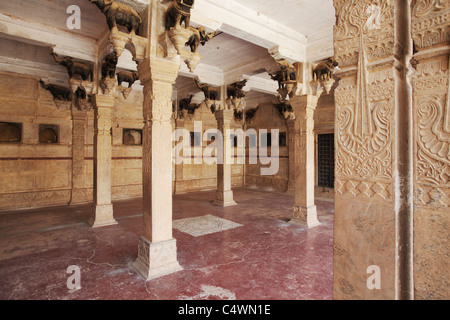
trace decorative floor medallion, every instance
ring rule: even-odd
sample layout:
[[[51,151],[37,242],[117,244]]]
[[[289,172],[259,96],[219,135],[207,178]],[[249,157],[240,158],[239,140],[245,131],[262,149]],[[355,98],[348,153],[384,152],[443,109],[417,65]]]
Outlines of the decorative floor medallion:
[[[237,228],[243,225],[227,220],[211,215],[207,215],[199,217],[189,218],[173,221],[173,227],[178,230],[196,237],[219,232],[230,229]]]

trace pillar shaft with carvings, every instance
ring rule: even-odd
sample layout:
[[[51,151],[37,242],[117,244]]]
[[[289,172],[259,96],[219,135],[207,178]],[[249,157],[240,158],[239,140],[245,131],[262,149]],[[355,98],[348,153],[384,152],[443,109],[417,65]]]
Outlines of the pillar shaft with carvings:
[[[175,156],[176,165],[175,166],[175,192],[176,194],[181,193],[185,191],[184,184],[184,162],[183,160],[185,155],[184,152],[184,148],[182,148],[182,150],[178,153]],[[184,129],[185,124],[185,120],[183,119],[176,119],[175,122],[176,129]],[[184,145],[185,141],[183,141]]]
[[[410,22],[410,1],[381,1],[377,3],[366,0],[334,0],[337,19],[334,35],[335,58],[341,68],[339,85],[335,92],[336,111],[335,120],[335,203],[334,232],[334,299],[410,299],[411,287],[410,266],[411,256],[410,237],[404,233],[411,230],[408,221],[412,215],[411,187],[411,104],[408,97],[411,93],[406,75],[412,49],[411,32],[406,29]]]
[[[143,233],[139,240],[138,255],[134,265],[138,272],[148,280],[178,271],[182,269],[177,260],[177,250],[176,241],[173,237],[172,230],[172,129],[171,121],[172,113],[172,87],[178,74],[179,63],[164,59],[152,58],[150,63],[148,59],[140,63],[138,69],[140,78],[144,88],[144,94],[143,115],[144,119],[143,142],[143,211],[144,218]]]
[[[448,37],[450,30],[449,18],[450,14],[450,1],[431,1],[417,0],[413,2],[411,9],[411,29],[416,51],[412,62],[415,66],[415,70],[412,74],[413,106],[413,125],[414,149],[413,153],[414,173],[414,217],[413,222],[414,240],[414,260],[413,264],[414,272],[414,298],[420,300],[448,300],[450,296],[448,288],[450,256],[448,246],[450,207],[450,50]]]
[[[223,134],[223,150],[218,152],[217,177],[217,185],[216,198],[214,202],[217,205],[225,207],[236,205],[233,195],[232,186],[232,173],[231,140],[230,134],[231,122],[233,120],[234,114],[233,110],[216,110],[215,115],[218,125],[218,130]]]
[[[98,94],[95,97],[95,124],[94,147],[94,215],[89,219],[89,223],[94,227],[99,227],[116,224],[113,214],[113,206],[111,200],[112,183],[111,178],[112,156],[112,139],[111,135],[112,121],[112,115],[115,99],[113,94],[106,95]]]
[[[297,135],[296,133],[295,126],[295,120],[291,119],[289,119],[285,122],[287,123],[288,131],[288,135],[289,157],[289,176],[287,192],[289,193],[293,193],[295,189],[295,159],[296,155],[295,142],[295,137],[299,135],[299,131]]]
[[[72,114],[72,183],[72,196],[71,203],[83,203],[87,201],[86,189],[85,154],[85,138],[86,134],[87,112],[83,110],[72,109]]]
[[[295,150],[296,153],[294,158],[295,168],[295,203],[293,211],[293,216],[291,223],[297,224],[307,228],[311,228],[320,225],[317,216],[317,212],[314,200],[314,190],[315,182],[314,177],[315,169],[315,162],[314,125],[314,112],[316,108],[319,96],[315,95],[294,96],[290,101],[296,117],[294,130],[295,134],[294,138]]]

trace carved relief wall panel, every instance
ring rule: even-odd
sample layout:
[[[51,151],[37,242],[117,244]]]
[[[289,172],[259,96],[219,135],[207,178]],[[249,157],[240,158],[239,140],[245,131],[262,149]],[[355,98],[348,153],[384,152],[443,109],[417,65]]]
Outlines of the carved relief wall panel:
[[[404,165],[398,159],[405,156],[395,151],[408,152],[407,145],[396,136],[396,121],[408,121],[408,117],[395,113],[406,106],[396,105],[397,93],[411,90],[401,76],[402,58],[406,56],[400,41],[396,44],[396,37],[408,38],[409,34],[400,28],[396,30],[395,18],[400,15],[400,2],[390,1],[375,1],[334,0],[338,21],[335,30],[335,53],[341,69],[339,85],[335,92],[336,110],[336,164],[335,241],[334,250],[335,299],[367,298],[372,299],[389,299],[398,298],[396,286],[399,276],[395,274],[399,228],[409,228],[400,224],[396,214],[398,202],[407,201],[401,186],[395,188],[399,175],[396,170]],[[409,19],[414,55],[410,62],[414,70],[407,75],[411,81],[413,122],[413,163],[414,204],[412,237],[413,241],[413,267],[414,299],[448,299],[449,259],[448,253],[450,174],[450,144],[449,78],[450,2],[438,0],[412,0]],[[370,290],[366,284],[367,276],[366,269],[372,264],[380,267],[382,279],[381,290]],[[398,273],[407,272],[399,268]]]
[[[414,203],[415,207],[414,218],[414,273],[415,299],[449,299],[449,262],[448,242],[450,216],[449,212],[450,200],[450,102],[449,81],[450,5],[449,1],[433,0],[418,0],[412,2],[412,26],[414,46],[416,51],[412,62],[416,70],[412,76],[414,115]]]
[[[338,76],[340,80],[335,92],[336,113],[335,118],[335,216],[334,295],[336,299],[393,299],[395,290],[395,205],[394,172],[396,157],[394,146],[395,136],[395,107],[394,50],[394,6],[392,1],[334,0],[338,22],[335,27],[335,57],[342,71]],[[366,269],[372,265],[380,266],[383,278],[383,290],[369,290],[366,284],[367,276]]]

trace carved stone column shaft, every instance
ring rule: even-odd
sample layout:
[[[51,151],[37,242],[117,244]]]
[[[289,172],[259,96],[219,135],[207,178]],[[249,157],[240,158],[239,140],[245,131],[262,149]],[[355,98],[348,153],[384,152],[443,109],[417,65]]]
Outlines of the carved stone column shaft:
[[[112,158],[111,129],[112,127],[111,122],[112,112],[114,105],[114,95],[95,95],[95,124],[94,147],[94,215],[89,219],[89,223],[94,227],[99,227],[111,225],[117,223],[113,216],[113,206],[111,200],[111,176]]]
[[[296,117],[294,130],[295,134],[294,140],[295,146],[295,155],[294,159],[295,165],[295,203],[292,222],[308,228],[314,227],[320,224],[317,218],[316,207],[314,203],[314,188],[315,182],[314,178],[315,170],[315,160],[314,127],[314,113],[318,100],[318,96],[312,95],[296,96],[291,99],[291,104],[294,110]]]
[[[339,84],[335,92],[336,111],[335,116],[335,199],[334,228],[334,299],[382,299],[410,299],[412,295],[411,254],[412,181],[413,175],[411,156],[413,146],[411,88],[407,74],[412,51],[410,1],[381,1],[377,3],[352,0],[339,1],[334,0],[337,17],[334,36],[335,57],[341,69]],[[433,11],[430,7],[435,1],[417,1],[427,14]]]
[[[139,243],[138,257],[134,264],[138,272],[148,280],[156,278],[182,269],[177,260],[176,240],[173,239],[172,228],[172,129],[171,121],[172,111],[172,86],[178,74],[179,64],[168,60],[160,59],[152,59],[152,61],[146,60],[140,64],[138,69],[141,82],[144,86],[144,94],[143,115],[144,119],[143,142],[143,211],[144,219],[143,234],[140,238]]]
[[[86,180],[85,167],[85,144],[86,128],[87,112],[74,109],[72,112],[72,178],[72,196],[71,203],[78,203],[87,201],[85,193],[84,192]]]
[[[180,193],[184,191],[184,164],[183,159],[185,155],[184,154],[184,147],[181,152],[174,155],[178,158],[174,159],[176,160],[175,171],[175,193]],[[176,119],[175,124],[176,129],[183,129],[185,124],[185,123],[184,119]]]
[[[289,178],[287,192],[290,193],[294,192],[295,188],[295,164],[296,150],[295,139],[296,135],[295,126],[295,120],[293,120],[289,119],[288,121],[287,119],[288,135],[289,158]]]
[[[214,113],[218,124],[218,130],[223,134],[223,150],[218,152],[218,158],[219,156],[217,167],[217,185],[216,198],[214,202],[217,205],[225,207],[236,205],[234,200],[231,182],[232,172],[232,164],[230,163],[231,155],[231,138],[229,132],[234,114],[232,110],[219,110]]]

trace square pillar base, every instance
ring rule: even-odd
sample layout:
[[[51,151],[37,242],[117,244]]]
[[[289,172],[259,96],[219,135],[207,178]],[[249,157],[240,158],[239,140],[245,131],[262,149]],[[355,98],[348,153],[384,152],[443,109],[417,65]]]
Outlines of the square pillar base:
[[[93,228],[109,226],[118,224],[113,215],[113,206],[114,205],[111,204],[107,205],[95,205],[94,208],[94,215],[89,218],[88,222]]]
[[[233,191],[231,190],[227,191],[223,191],[225,192],[220,191],[216,191],[216,198],[213,204],[218,206],[225,207],[233,206],[237,205],[233,198]]]
[[[284,192],[291,195],[295,194],[295,181],[293,181],[289,180],[288,182],[288,186],[286,191]]]
[[[317,208],[314,204],[314,206],[307,207],[299,206],[295,206],[293,210],[293,217],[289,222],[289,223],[303,227],[308,229],[321,225],[317,218]]]
[[[176,239],[172,239],[167,241],[156,243],[152,243],[143,237],[139,237],[138,256],[136,260],[133,264],[133,266],[142,277],[148,281],[183,270],[183,269],[179,264],[177,260],[177,252]]]

